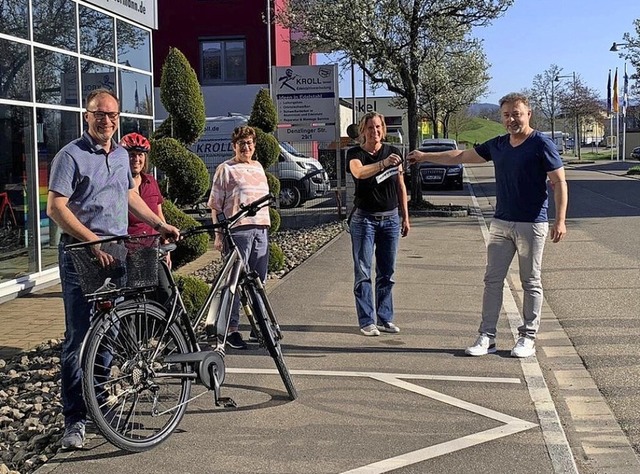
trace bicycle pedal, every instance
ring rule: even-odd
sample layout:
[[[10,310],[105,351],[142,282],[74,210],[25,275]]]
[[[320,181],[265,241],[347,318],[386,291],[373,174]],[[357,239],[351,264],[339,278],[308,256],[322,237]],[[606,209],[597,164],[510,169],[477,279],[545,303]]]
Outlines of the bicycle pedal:
[[[228,397],[220,397],[216,400],[215,404],[217,407],[230,408],[237,408],[237,404],[236,403],[232,398]]]

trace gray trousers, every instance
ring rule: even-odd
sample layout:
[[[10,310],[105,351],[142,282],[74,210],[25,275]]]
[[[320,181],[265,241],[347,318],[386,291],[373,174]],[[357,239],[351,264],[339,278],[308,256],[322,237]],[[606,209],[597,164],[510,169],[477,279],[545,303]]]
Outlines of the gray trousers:
[[[487,250],[487,262],[484,281],[482,316],[479,332],[495,337],[497,330],[497,324],[502,305],[504,281],[511,263],[515,254],[518,253],[519,273],[524,293],[523,302],[523,314],[524,324],[518,328],[519,334],[534,339],[539,328],[543,301],[543,291],[541,279],[541,272],[543,251],[549,227],[548,222],[534,223],[505,221],[493,218],[489,231],[490,235]]]

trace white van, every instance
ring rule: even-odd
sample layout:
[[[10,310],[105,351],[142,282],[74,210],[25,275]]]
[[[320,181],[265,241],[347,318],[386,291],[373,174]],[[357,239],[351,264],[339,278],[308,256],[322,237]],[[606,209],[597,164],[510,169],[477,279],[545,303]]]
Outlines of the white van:
[[[286,142],[280,142],[280,155],[278,161],[266,170],[279,177],[281,184],[280,199],[280,208],[290,208],[299,206],[308,200],[325,195],[330,189],[330,183],[326,172],[318,160],[306,156],[298,151],[290,144]],[[204,161],[211,175],[215,172],[217,165],[231,158],[234,154],[230,139],[235,127],[246,125],[249,116],[241,115],[230,115],[232,116],[211,117],[207,118],[204,132],[200,138],[189,148]]]

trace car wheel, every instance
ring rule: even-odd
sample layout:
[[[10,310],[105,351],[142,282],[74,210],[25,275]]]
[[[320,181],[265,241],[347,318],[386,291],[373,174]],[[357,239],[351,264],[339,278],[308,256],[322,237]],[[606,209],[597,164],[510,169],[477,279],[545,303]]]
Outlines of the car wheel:
[[[300,191],[293,182],[282,182],[279,197],[280,207],[285,209],[294,208],[300,205],[301,199],[301,195]]]

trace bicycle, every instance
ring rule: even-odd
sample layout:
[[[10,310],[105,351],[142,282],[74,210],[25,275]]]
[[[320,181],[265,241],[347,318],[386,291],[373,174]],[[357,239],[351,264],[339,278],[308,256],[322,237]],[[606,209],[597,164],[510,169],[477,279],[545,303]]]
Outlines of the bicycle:
[[[110,443],[126,451],[139,452],[154,448],[167,439],[179,424],[190,401],[213,391],[215,406],[234,407],[236,402],[219,394],[225,378],[225,346],[230,315],[235,294],[240,295],[242,305],[261,346],[265,347],[274,360],[291,400],[297,399],[296,389],[284,360],[280,342],[283,336],[261,280],[245,263],[233,240],[230,229],[242,216],[253,215],[272,200],[273,195],[267,195],[241,208],[238,213],[229,218],[219,214],[217,224],[207,224],[183,232],[182,238],[213,231],[222,232],[228,251],[224,257],[222,268],[213,283],[205,301],[192,321],[187,314],[180,293],[162,256],[175,248],[175,244],[159,246],[159,235],[114,237],[96,241],[71,244],[66,246],[80,275],[83,292],[95,305],[97,311],[82,346],[81,355],[83,393],[88,413],[99,431]],[[148,298],[148,294],[157,284],[158,268],[167,273],[173,295],[166,307]],[[98,245],[116,259],[117,264],[107,268],[98,267],[90,247]],[[209,333],[213,328],[216,339],[213,348],[202,348],[197,336],[202,321]],[[208,390],[190,399],[192,383],[204,385]]]

